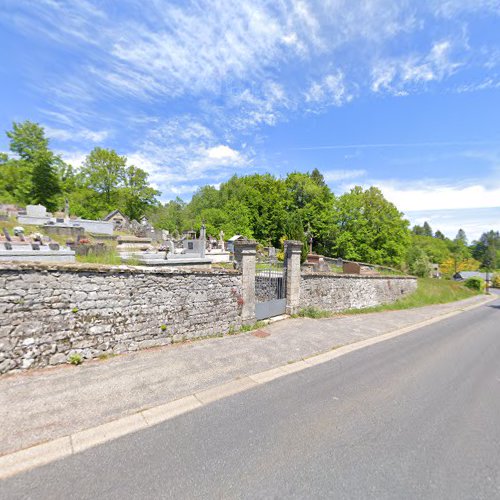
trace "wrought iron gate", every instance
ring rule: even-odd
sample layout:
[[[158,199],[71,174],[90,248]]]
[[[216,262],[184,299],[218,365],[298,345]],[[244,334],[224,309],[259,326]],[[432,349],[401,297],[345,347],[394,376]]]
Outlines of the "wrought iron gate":
[[[255,286],[256,302],[255,312],[257,321],[280,315],[285,313],[286,305],[286,268],[283,263],[279,261],[273,256],[257,261],[256,268]]]

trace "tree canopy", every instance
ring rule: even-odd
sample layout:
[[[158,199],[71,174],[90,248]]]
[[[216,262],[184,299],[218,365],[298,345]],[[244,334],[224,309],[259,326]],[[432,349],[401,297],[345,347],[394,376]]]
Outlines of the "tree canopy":
[[[42,204],[52,211],[63,209],[65,202],[65,198],[69,200],[72,213],[82,217],[93,218],[100,218],[117,207],[132,219],[138,219],[146,213],[149,208],[156,205],[159,192],[149,185],[147,173],[134,165],[127,166],[127,157],[118,155],[113,149],[96,148],[90,152],[81,168],[76,169],[66,163],[50,149],[43,127],[30,121],[25,121],[20,123],[14,122],[11,130],[6,133],[10,141],[9,148],[13,155],[0,154],[0,199],[6,202],[17,203],[21,205],[34,204]]]

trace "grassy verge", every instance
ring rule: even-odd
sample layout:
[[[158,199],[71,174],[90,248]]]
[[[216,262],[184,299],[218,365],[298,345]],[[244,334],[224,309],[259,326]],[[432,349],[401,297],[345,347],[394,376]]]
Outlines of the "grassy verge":
[[[114,249],[110,249],[102,254],[89,253],[88,255],[77,255],[76,258],[77,262],[97,264],[116,265],[121,265],[122,263],[121,258],[118,254]],[[134,265],[130,263],[126,263],[129,265]]]
[[[400,310],[419,307],[436,304],[442,304],[456,301],[479,295],[480,293],[465,287],[460,283],[448,280],[440,280],[429,278],[418,278],[418,289],[411,294],[393,303],[362,309],[352,309],[340,312],[343,314],[355,314],[396,310]],[[340,313],[331,313],[327,311],[318,310],[314,308],[307,308],[299,312],[300,317],[322,318],[335,316]]]

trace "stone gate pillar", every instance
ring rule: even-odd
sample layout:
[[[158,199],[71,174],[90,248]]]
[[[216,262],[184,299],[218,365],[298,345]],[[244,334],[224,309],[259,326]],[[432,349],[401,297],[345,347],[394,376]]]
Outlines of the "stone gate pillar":
[[[251,324],[255,322],[255,304],[256,300],[255,295],[256,250],[257,243],[255,241],[241,240],[237,240],[234,244],[234,258],[237,264],[238,269],[242,272],[242,322],[245,324]]]
[[[287,240],[284,242],[286,273],[286,314],[295,314],[299,311],[300,305],[300,292],[301,270],[301,251],[303,244],[301,241]]]

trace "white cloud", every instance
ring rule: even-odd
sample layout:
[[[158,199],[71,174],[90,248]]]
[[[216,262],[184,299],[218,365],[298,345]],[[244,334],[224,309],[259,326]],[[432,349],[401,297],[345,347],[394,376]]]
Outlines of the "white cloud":
[[[208,148],[206,151],[207,158],[211,160],[225,162],[234,163],[238,164],[242,161],[240,153],[226,145],[219,145],[214,147]]]
[[[479,238],[481,234],[490,230],[500,230],[500,208],[473,208],[471,209],[424,210],[416,211],[407,211],[405,214],[413,225],[422,225],[426,220],[430,225],[435,232],[438,229],[450,238],[454,238],[460,228],[466,232],[469,242]]]
[[[149,173],[151,181],[158,185],[163,194],[164,198],[170,193],[177,195],[187,194],[197,189],[198,184],[190,191],[187,186],[194,186],[193,181],[199,182],[204,179],[209,182],[227,177],[236,170],[246,167],[251,164],[251,158],[233,146],[221,143],[214,132],[188,115],[184,115],[168,120],[149,131],[143,141],[138,144],[136,149],[128,153],[129,163],[135,164]]]
[[[480,91],[500,88],[500,79],[496,79],[489,77],[479,82],[473,83],[469,83],[461,85],[456,88],[456,92],[461,93],[475,92]]]
[[[69,141],[77,142],[82,141],[86,141],[94,143],[98,143],[102,142],[109,137],[110,133],[108,130],[94,131],[87,129],[65,129],[55,128],[48,126],[44,126],[45,131],[48,138],[64,142]]]
[[[338,69],[335,73],[329,74],[322,78],[320,81],[312,83],[305,95],[306,102],[318,104],[340,106],[352,100],[353,96],[349,94],[346,88],[344,73]]]
[[[119,138],[119,129],[126,138],[121,149],[136,164],[149,172],[152,181],[163,189],[189,185],[194,178],[216,182],[233,171],[246,172],[253,163],[252,147],[264,134],[255,133],[255,128],[273,126],[305,111],[321,111],[330,106],[342,106],[367,91],[403,95],[427,89],[430,83],[443,82],[463,68],[470,67],[475,53],[467,45],[464,13],[497,12],[500,0],[425,0],[421,2],[382,0],[227,0],[220,2],[206,0],[126,2],[118,14],[105,2],[75,0],[71,2],[7,0],[14,7],[6,14],[0,13],[0,22],[8,24],[36,43],[38,38],[70,54],[68,66],[47,74],[41,86],[39,78],[32,78],[31,89],[46,89],[46,121],[59,126],[48,129],[49,136],[60,141],[103,143],[113,133],[113,139]],[[476,75],[479,83],[461,82],[459,93],[497,87],[497,83],[492,76],[482,80]],[[345,181],[366,175],[362,170],[329,172],[331,182]],[[499,59],[490,48],[480,47],[484,51],[477,65],[490,70]],[[387,147],[391,144],[360,144],[359,148]],[[249,149],[239,145],[244,140],[252,143]],[[187,110],[183,116],[175,116],[179,109]],[[323,149],[352,148],[340,145]],[[428,50],[416,51],[424,43]]]
[[[479,183],[471,183],[458,185],[429,179],[425,181],[414,182],[390,181],[373,181],[372,184],[380,188],[387,199],[395,204],[401,211],[418,211],[424,208],[428,210],[457,209],[469,209],[483,207],[500,207],[500,184],[486,186]]]
[[[64,162],[68,163],[75,168],[80,168],[84,161],[88,153],[81,151],[71,151],[59,150],[55,152],[62,157]]]
[[[349,170],[345,170],[339,169],[341,170],[335,170],[323,171],[322,173],[326,182],[334,182],[362,177],[363,177],[368,173],[364,170],[360,169]]]
[[[200,186],[192,184],[179,184],[181,185],[176,185],[171,187],[170,190],[171,193],[177,196],[190,195],[194,193]]]
[[[463,13],[471,13],[488,11],[493,13],[500,14],[500,0],[432,0],[431,5],[433,5],[435,14],[444,17],[451,18]]]
[[[410,89],[416,85],[423,84],[434,81],[440,81],[454,73],[462,64],[461,62],[456,62],[452,60],[453,45],[450,40],[442,40],[433,44],[429,52],[423,55],[413,54],[397,58],[381,59],[377,60],[372,69],[372,77],[371,90],[375,92],[386,91],[395,95],[406,95]]]
[[[246,88],[229,96],[226,104],[232,112],[228,113],[222,110],[221,120],[229,124],[236,129],[244,130],[261,124],[270,125],[274,125],[282,118],[285,111],[293,108],[295,104],[287,95],[282,85],[272,80],[266,80],[257,88]]]

